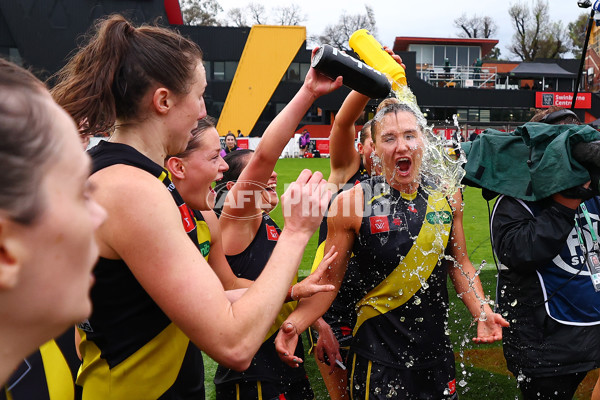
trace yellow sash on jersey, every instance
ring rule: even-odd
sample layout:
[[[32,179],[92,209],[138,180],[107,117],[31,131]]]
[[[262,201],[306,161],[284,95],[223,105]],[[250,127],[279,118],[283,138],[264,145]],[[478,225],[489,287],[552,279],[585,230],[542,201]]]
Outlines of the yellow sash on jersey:
[[[39,350],[43,363],[50,400],[63,400],[74,399],[74,383],[70,368],[63,354],[55,340],[50,340],[41,346]]]
[[[446,198],[441,194],[429,195],[425,218],[420,231],[415,242],[406,256],[401,260],[399,265],[377,286],[356,304],[357,314],[357,320],[353,334],[357,332],[360,326],[368,319],[388,312],[406,303],[421,287],[423,282],[427,280],[440,260],[444,255],[444,250],[448,242],[452,225],[451,210]]]

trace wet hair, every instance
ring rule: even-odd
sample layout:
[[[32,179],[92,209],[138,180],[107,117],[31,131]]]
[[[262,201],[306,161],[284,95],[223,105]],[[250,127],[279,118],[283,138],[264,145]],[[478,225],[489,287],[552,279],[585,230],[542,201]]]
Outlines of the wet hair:
[[[371,119],[364,124],[359,134],[359,142],[364,146],[365,143],[367,139],[371,137],[371,135],[373,120]]]
[[[60,150],[60,136],[53,132],[53,116],[50,111],[52,100],[43,83],[27,70],[0,58],[0,137],[0,170],[5,171],[0,176],[0,211],[14,221],[24,225],[31,225],[43,211],[45,206],[41,188],[46,166],[53,162]]]
[[[384,105],[383,107],[379,106],[376,114],[372,121],[373,121],[371,129],[371,136],[374,143],[376,142],[376,135],[380,129],[381,122],[384,116],[391,113],[408,112],[414,115],[417,123],[417,129],[419,129],[423,134],[427,128],[426,123],[427,123],[425,119],[419,111],[417,111],[408,104],[395,101],[391,101]]]
[[[384,108],[392,104],[399,104],[400,102],[400,100],[398,98],[394,97],[388,97],[380,102],[376,109],[376,114]]]
[[[121,15],[112,15],[98,21],[88,35],[88,40],[59,72],[52,77],[57,83],[51,92],[55,99],[66,111],[72,115],[84,135],[109,132],[114,128],[116,120],[127,121],[141,117],[140,106],[142,97],[155,85],[162,85],[176,94],[188,93],[194,78],[194,72],[202,58],[201,50],[195,43],[166,28],[145,25],[137,28]]]
[[[206,116],[206,117],[198,121],[197,127],[192,130],[192,138],[189,142],[185,150],[179,153],[172,156],[168,156],[167,159],[172,157],[185,158],[195,151],[202,147],[202,143],[203,135],[208,129],[216,127],[216,119],[210,116]]]
[[[230,136],[234,138],[235,145],[237,148],[237,139],[235,135],[233,133],[229,132],[225,135],[225,140]]]
[[[228,182],[236,182],[246,166],[250,156],[255,150],[241,149],[228,154],[223,158],[230,168],[223,173],[223,178],[216,184],[215,189],[216,193],[217,193],[214,210],[220,216],[225,199],[228,192],[227,185]]]
[[[552,106],[546,109],[537,110],[534,116],[530,120],[530,122],[539,122],[556,125],[563,124],[572,124],[581,125],[581,122],[578,116],[572,111],[568,109],[561,107],[556,106]]]

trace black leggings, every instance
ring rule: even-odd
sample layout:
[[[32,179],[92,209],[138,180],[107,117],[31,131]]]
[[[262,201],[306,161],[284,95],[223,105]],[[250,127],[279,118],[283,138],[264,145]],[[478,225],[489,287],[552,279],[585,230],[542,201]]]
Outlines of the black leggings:
[[[519,383],[520,390],[523,394],[523,400],[572,400],[573,396],[579,385],[585,377],[588,372],[581,372],[572,374],[547,377],[528,377]]]

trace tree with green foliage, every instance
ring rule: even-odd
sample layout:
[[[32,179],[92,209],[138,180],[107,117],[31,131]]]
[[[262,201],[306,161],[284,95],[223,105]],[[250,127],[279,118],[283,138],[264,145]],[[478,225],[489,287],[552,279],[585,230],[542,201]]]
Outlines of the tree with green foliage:
[[[569,38],[571,39],[571,51],[575,58],[581,58],[584,43],[588,24],[589,14],[587,13],[581,13],[575,22],[570,22],[568,25]]]
[[[181,10],[184,24],[202,26],[219,26],[223,24],[217,19],[217,15],[223,10],[217,0],[180,0]]]
[[[375,38],[377,34],[377,28],[373,8],[369,5],[365,5],[365,14],[348,14],[343,10],[337,24],[327,26],[322,34],[308,37],[310,41],[317,44],[328,44],[336,48],[346,51],[351,51],[348,42],[349,38],[356,30],[363,29],[367,29]]]
[[[549,13],[549,2],[542,0],[537,0],[531,9],[526,3],[522,2],[517,3],[511,6],[508,11],[515,31],[510,49],[512,53],[520,58],[524,61],[532,61],[537,58],[559,58],[565,53],[569,51],[568,42],[568,36],[560,21],[556,22],[550,20]]]

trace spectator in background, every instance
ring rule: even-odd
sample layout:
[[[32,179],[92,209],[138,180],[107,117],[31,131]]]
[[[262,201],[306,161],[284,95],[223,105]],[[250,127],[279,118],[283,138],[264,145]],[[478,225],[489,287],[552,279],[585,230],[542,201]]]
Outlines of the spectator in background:
[[[221,156],[223,157],[231,152],[239,149],[238,145],[237,144],[237,140],[234,134],[230,132],[229,131],[225,137],[225,147],[221,152]]]
[[[244,136],[241,131],[241,130],[238,129],[237,132],[237,137],[244,137]]]
[[[300,157],[302,158],[304,157],[310,143],[310,134],[308,130],[304,129],[299,139]]]

